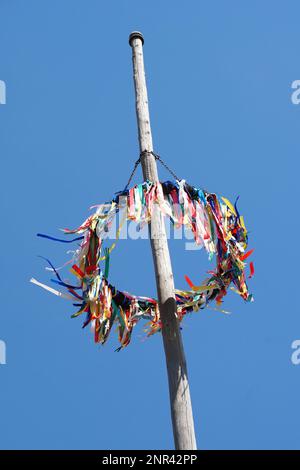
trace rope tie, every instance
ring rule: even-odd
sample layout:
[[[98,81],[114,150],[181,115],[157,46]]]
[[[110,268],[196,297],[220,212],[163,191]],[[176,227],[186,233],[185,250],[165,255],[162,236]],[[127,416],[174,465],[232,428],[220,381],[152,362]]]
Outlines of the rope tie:
[[[139,159],[135,162],[134,167],[131,173],[127,183],[123,191],[123,192],[127,191],[128,188],[132,180],[138,166],[141,162],[141,160],[144,156],[148,154],[152,154],[156,160],[160,162],[164,167],[173,177],[176,181],[181,181],[181,179],[177,177],[177,176],[170,168],[161,158],[159,155],[152,151],[145,150],[140,153],[140,155]]]
[[[130,184],[135,173],[137,168],[141,161],[141,158],[140,158],[135,162],[134,167],[132,171],[128,181],[124,189],[124,193],[127,190]]]
[[[144,155],[151,154],[152,154],[156,160],[160,162],[168,172],[172,175],[175,180],[180,181],[181,179],[177,177],[177,176],[170,168],[162,159],[159,155],[152,151],[151,151],[143,150],[140,155],[140,160]]]

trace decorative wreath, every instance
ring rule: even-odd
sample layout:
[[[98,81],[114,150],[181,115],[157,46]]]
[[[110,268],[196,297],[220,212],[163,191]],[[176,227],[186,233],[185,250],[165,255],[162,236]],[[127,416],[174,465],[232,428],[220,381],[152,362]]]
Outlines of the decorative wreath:
[[[80,246],[75,251],[73,258],[67,263],[72,264],[71,272],[75,275],[77,282],[73,284],[64,281],[58,271],[48,259],[51,269],[57,277],[51,281],[67,289],[65,293],[58,291],[31,278],[32,282],[59,296],[73,301],[73,305],[79,309],[72,316],[86,315],[83,327],[93,324],[95,342],[104,344],[108,338],[114,322],[118,325],[120,349],[129,344],[133,328],[141,318],[149,320],[148,336],[161,330],[161,322],[157,300],[130,294],[119,290],[108,281],[110,254],[116,243],[104,249],[103,247],[106,234],[117,214],[123,209],[125,216],[118,229],[117,240],[124,220],[131,220],[141,225],[150,222],[153,211],[158,208],[164,216],[168,216],[176,228],[185,226],[191,229],[196,244],[205,246],[210,258],[216,257],[216,267],[214,271],[209,271],[210,276],[204,280],[200,286],[196,286],[185,276],[191,290],[175,290],[177,305],[177,316],[180,323],[186,314],[203,308],[214,300],[219,310],[223,298],[230,287],[246,301],[254,300],[248,290],[245,273],[246,260],[254,250],[246,251],[248,240],[246,227],[237,207],[237,200],[234,205],[227,199],[189,185],[183,180],[172,182],[155,183],[147,181],[120,192],[111,202],[97,206],[96,212],[85,220],[76,230],[63,229],[65,234],[80,234],[72,240],[63,240],[39,233],[38,236],[66,243],[80,241]],[[250,267],[250,278],[255,273],[252,261]]]

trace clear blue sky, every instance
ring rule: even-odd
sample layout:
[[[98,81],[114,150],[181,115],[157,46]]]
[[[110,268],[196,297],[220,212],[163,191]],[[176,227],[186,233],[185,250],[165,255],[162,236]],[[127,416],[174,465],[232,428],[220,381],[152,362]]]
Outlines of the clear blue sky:
[[[206,449],[300,448],[299,405],[300,367],[290,363],[292,341],[300,338],[297,253],[291,235],[298,235],[299,141],[300,107],[291,103],[291,82],[300,78],[299,45],[299,2],[181,1],[73,1],[2,0],[0,7],[0,79],[7,83],[7,105],[0,105],[2,173],[1,196],[2,239],[2,311],[0,317],[0,338],[7,343],[7,364],[0,367],[0,448],[160,449],[172,447],[167,385],[161,335],[143,341],[143,331],[137,330],[129,347],[120,353],[114,353],[116,339],[112,337],[105,347],[96,346],[89,331],[81,330],[81,319],[70,319],[73,306],[28,283],[31,275],[47,283],[49,278],[39,254],[47,256],[58,266],[66,260],[65,246],[36,238],[37,231],[57,235],[60,227],[76,227],[88,213],[88,206],[110,199],[113,192],[123,188],[138,153],[129,33],[137,28],[145,34],[144,48],[155,150],[183,177],[193,184],[233,199],[240,194],[240,208],[250,232],[250,247],[255,248],[255,278],[249,283],[256,301],[249,305],[232,293],[227,296],[224,305],[233,313],[228,317],[208,309],[186,319],[183,328],[199,448]],[[121,288],[143,295],[156,295],[148,241],[120,242],[111,259],[111,279]],[[185,251],[183,241],[170,243],[177,287],[185,287],[184,273],[196,281],[201,280],[207,265],[206,253]],[[161,169],[161,179],[169,177]],[[138,171],[136,183],[142,178]]]

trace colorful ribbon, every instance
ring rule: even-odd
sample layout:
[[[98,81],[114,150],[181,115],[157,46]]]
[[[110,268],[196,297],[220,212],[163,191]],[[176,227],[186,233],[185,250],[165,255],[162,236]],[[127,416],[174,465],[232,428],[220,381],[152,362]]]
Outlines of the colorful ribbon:
[[[56,241],[69,243],[81,240],[80,248],[76,250],[71,271],[76,277],[78,285],[74,285],[64,281],[51,263],[47,260],[58,279],[53,281],[67,289],[67,295],[32,279],[31,282],[57,295],[71,300],[80,309],[71,316],[86,315],[83,327],[91,324],[94,332],[95,342],[105,344],[114,323],[118,326],[120,349],[128,345],[134,327],[140,319],[148,319],[148,336],[161,330],[161,324],[158,303],[155,299],[133,295],[116,289],[108,280],[110,254],[116,243],[106,248],[102,257],[102,249],[106,234],[115,219],[118,212],[125,210],[115,237],[117,242],[125,220],[135,221],[140,227],[150,222],[154,210],[160,210],[163,215],[170,218],[175,227],[185,226],[191,229],[196,244],[204,246],[210,257],[216,256],[216,269],[210,272],[210,276],[197,286],[186,276],[186,280],[191,290],[175,290],[178,319],[180,323],[186,314],[203,308],[215,300],[217,310],[224,312],[220,307],[229,287],[247,301],[254,300],[248,290],[245,274],[246,261],[254,250],[247,251],[248,237],[243,217],[239,214],[236,201],[234,205],[226,198],[218,198],[215,194],[192,187],[182,180],[174,182],[155,183],[146,181],[128,190],[118,193],[114,200],[104,205],[98,205],[95,213],[85,220],[83,224],[74,230],[64,229],[65,234],[81,234],[73,240],[63,240],[41,234],[38,236]],[[254,264],[250,262],[250,277],[254,276]],[[105,262],[104,271],[100,265],[103,260]]]

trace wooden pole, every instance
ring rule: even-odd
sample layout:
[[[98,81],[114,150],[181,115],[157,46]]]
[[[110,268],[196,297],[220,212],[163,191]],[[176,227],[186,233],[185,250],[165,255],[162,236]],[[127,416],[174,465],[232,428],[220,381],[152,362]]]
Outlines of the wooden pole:
[[[196,450],[196,445],[192,409],[185,357],[179,324],[176,315],[176,303],[174,291],[174,282],[163,216],[159,210],[154,210],[150,226],[150,238],[155,271],[158,298],[162,327],[162,332],[168,376],[171,411],[175,449],[180,450]],[[143,53],[144,38],[140,32],[132,32],[129,37],[129,43],[132,48],[134,78],[136,102],[136,108],[141,159],[144,180],[149,180],[155,182],[159,181],[155,156],[150,153],[153,149],[144,66]]]

